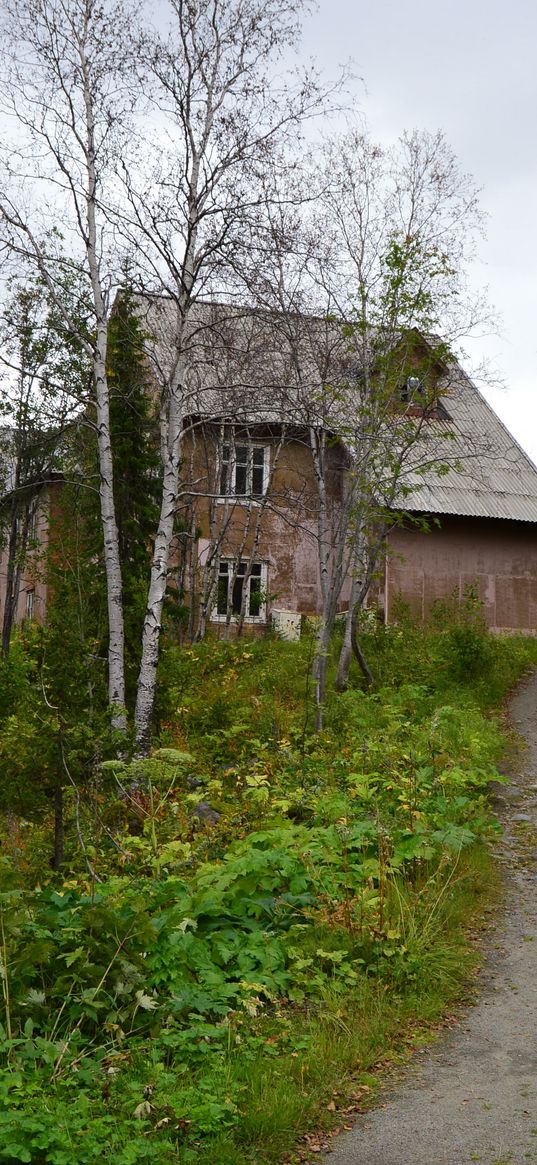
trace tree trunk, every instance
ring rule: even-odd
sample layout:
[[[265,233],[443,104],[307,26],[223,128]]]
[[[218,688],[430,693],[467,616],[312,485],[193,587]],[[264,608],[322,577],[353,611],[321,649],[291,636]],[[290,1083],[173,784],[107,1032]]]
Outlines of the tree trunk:
[[[161,509],[151,568],[151,576],[142,635],[142,655],[138,681],[135,714],[135,749],[138,756],[148,755],[150,749],[162,620],[162,611],[167,585],[170,550],[172,542],[177,501],[179,468],[183,418],[182,405],[184,370],[184,358],[180,358],[180,366],[176,371],[175,383],[170,390],[169,421],[164,451],[164,467]]]
[[[329,650],[333,626],[333,620],[323,618],[318,632],[312,670],[314,682],[315,718],[315,728],[317,732],[322,731],[324,724],[324,708],[326,696],[326,682]]]
[[[347,689],[352,652],[352,618],[357,599],[357,593],[359,584],[357,580],[353,580],[349,602],[349,607],[346,614],[344,636],[339,658],[335,681],[335,687],[338,692],[342,692]]]
[[[109,634],[108,655],[108,677],[109,703],[112,710],[112,728],[125,732],[127,725],[125,705],[124,648],[124,621],[121,568],[119,550],[119,541],[113,489],[113,464],[110,431],[109,403],[105,364],[106,352],[106,328],[102,324],[98,338],[98,353],[95,359],[95,385],[100,483],[100,503],[103,534],[104,561],[107,587],[107,603]]]
[[[63,790],[59,784],[54,793],[54,847],[51,865],[54,870],[58,870],[62,865],[64,857],[64,829],[63,806]]]
[[[347,550],[347,537],[352,494],[345,499],[335,522],[328,496],[327,483],[326,449],[327,433],[311,426],[310,431],[310,444],[317,487],[318,509],[318,528],[317,537],[322,607],[321,623],[318,634],[312,668],[312,674],[315,686],[316,730],[321,732],[323,725],[323,712],[326,694],[326,682],[328,655],[342,586],[349,567],[349,556]]]
[[[364,600],[364,587],[360,580],[353,580],[352,588],[349,603],[349,608],[346,615],[344,638],[339,657],[335,683],[335,688],[339,693],[347,690],[351,660],[353,653],[358,662],[368,687],[372,685],[374,678],[359,644],[357,633],[358,615]]]
[[[93,363],[100,484],[100,499],[106,581],[109,634],[108,653],[108,675],[109,703],[112,710],[111,724],[114,729],[125,733],[127,726],[125,703],[124,622],[121,566],[113,487],[113,459],[111,443],[109,392],[106,364],[108,329],[106,302],[100,271],[100,242],[97,226],[97,199],[98,179],[96,163],[94,83],[84,41],[79,41],[79,48],[82,88],[86,119],[86,135],[83,148],[86,168],[86,188],[84,192],[86,219],[84,234],[87,262],[95,311],[96,331]]]
[[[361,608],[360,604],[356,604],[351,616],[351,640],[353,652],[358,661],[364,677],[366,681],[367,686],[371,686],[374,681],[374,677],[370,669],[360,646],[357,636],[357,631],[358,613]]]

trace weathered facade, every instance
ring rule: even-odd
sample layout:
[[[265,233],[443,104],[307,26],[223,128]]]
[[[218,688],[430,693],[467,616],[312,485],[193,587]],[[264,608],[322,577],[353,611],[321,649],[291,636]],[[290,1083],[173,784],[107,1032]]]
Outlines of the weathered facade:
[[[217,635],[269,626],[274,609],[315,616],[322,608],[319,543],[320,494],[312,448],[312,432],[329,434],[323,453],[327,528],[334,531],[334,554],[338,522],[360,449],[345,439],[345,410],[353,414],[352,369],[338,329],[324,321],[258,316],[245,310],[200,304],[190,340],[189,379],[186,387],[180,494],[170,582],[170,605],[187,611],[188,637],[203,636],[210,625]],[[380,505],[385,507],[385,554],[378,564],[375,591],[388,622],[395,618],[402,602],[420,619],[426,619],[437,600],[463,599],[469,588],[481,598],[486,619],[493,629],[535,631],[537,627],[537,471],[459,366],[452,360],[448,369],[434,365],[435,403],[426,416],[409,378],[402,386],[399,409],[423,430],[407,464],[399,496],[385,492],[379,474]],[[167,302],[142,300],[139,307],[155,348],[149,355],[165,380],[166,348],[170,320]],[[46,588],[34,554],[21,579],[16,617],[44,617]],[[46,544],[48,495],[43,493],[37,539]],[[350,568],[338,595],[337,610],[348,608],[352,579]],[[5,569],[5,550],[0,559],[0,598]],[[400,511],[391,528],[386,510]],[[417,523],[400,519],[403,510]],[[378,444],[391,436],[387,427]],[[418,338],[424,352],[428,341]]]
[[[306,433],[296,426],[264,425],[234,426],[213,421],[193,426],[185,434],[183,450],[183,500],[179,511],[183,528],[193,530],[193,538],[179,539],[174,568],[179,591],[187,594],[191,607],[191,630],[196,633],[201,612],[217,632],[240,625],[258,629],[270,623],[273,608],[315,616],[320,610],[318,547],[318,502],[311,454]],[[345,484],[346,452],[336,444],[328,450],[329,464],[327,482],[331,509],[337,511]],[[345,586],[337,607],[343,609],[349,593]]]
[[[427,520],[428,533],[408,524],[389,533],[381,597],[387,621],[392,622],[402,601],[418,619],[428,619],[437,600],[463,600],[471,591],[479,597],[487,624],[496,631],[537,633],[537,469],[462,370],[458,369],[450,394],[443,399],[454,431],[454,464],[442,475],[432,472],[414,483],[404,505],[413,517]]]
[[[426,535],[416,528],[396,529],[389,537],[389,553],[385,562],[382,592],[386,621],[394,621],[403,603],[418,620],[428,620],[437,601],[462,601],[473,592],[480,598],[484,618],[493,630],[508,632],[519,630],[537,634],[537,524],[526,522],[445,515]]]
[[[9,563],[9,532],[6,528],[6,535],[0,547],[0,623],[3,622],[8,582],[10,575],[14,608],[14,624],[26,618],[43,620],[47,610],[48,590],[44,565],[44,555],[48,542],[49,518],[51,511],[57,503],[58,487],[56,483],[52,487],[40,488],[35,497],[25,537],[27,544],[21,570],[16,562],[14,576]]]

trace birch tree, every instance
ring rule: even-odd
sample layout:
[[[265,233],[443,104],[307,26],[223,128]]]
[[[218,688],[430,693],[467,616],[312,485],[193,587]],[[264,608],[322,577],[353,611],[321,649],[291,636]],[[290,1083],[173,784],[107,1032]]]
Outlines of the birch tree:
[[[0,219],[4,240],[13,259],[32,265],[42,280],[67,332],[76,339],[91,362],[99,460],[101,514],[107,587],[109,699],[114,727],[125,729],[124,633],[121,572],[113,489],[113,458],[110,438],[109,399],[106,369],[107,336],[112,288],[117,275],[108,219],[117,160],[125,146],[128,118],[133,103],[131,87],[133,78],[132,13],[121,1],[104,6],[95,0],[6,0],[2,25],[4,47],[1,85],[3,111],[9,128],[2,155],[3,173],[0,182]],[[58,294],[58,277],[75,273],[82,283],[89,310],[83,327]],[[63,235],[64,247],[56,245],[51,223]]]
[[[473,180],[462,172],[441,134],[416,133],[405,135],[393,149],[385,152],[362,133],[355,132],[327,146],[324,191],[316,230],[326,240],[325,260],[314,264],[311,272],[328,305],[341,320],[351,375],[342,387],[347,401],[346,417],[333,413],[332,429],[350,452],[350,466],[346,476],[345,569],[351,579],[351,597],[337,683],[341,688],[346,681],[355,609],[364,601],[383,548],[385,534],[396,511],[404,511],[405,497],[421,473],[441,471],[456,460],[449,423],[437,405],[440,391],[449,392],[450,354],[486,314],[483,301],[470,295],[465,278],[482,220]],[[317,696],[318,710],[325,699],[326,642],[333,619],[333,591],[341,593],[340,573],[332,569],[321,622]]]
[[[353,633],[353,612],[365,599],[383,552],[385,535],[397,512],[402,515],[410,484],[426,471],[440,471],[457,460],[449,424],[442,422],[437,405],[440,384],[449,393],[450,354],[486,315],[484,303],[467,291],[466,272],[482,222],[472,178],[463,173],[441,134],[416,133],[405,135],[392,149],[383,150],[361,128],[329,140],[317,172],[307,175],[310,200],[282,206],[272,215],[271,254],[256,252],[252,267],[252,285],[262,302],[278,312],[286,344],[294,356],[290,393],[302,417],[316,485],[315,525],[311,532],[317,548],[321,608],[313,670],[317,728],[322,727],[328,655],[336,616],[350,593],[338,687],[345,685]]]
[[[200,295],[244,295],[243,266],[247,236],[261,215],[260,180],[270,167],[289,168],[302,122],[325,108],[327,100],[310,73],[287,85],[275,76],[277,61],[297,43],[300,5],[280,0],[169,0],[169,34],[142,40],[141,51],[151,75],[151,100],[156,102],[163,130],[144,184],[135,185],[126,165],[124,177],[129,190],[130,218],[123,223],[127,241],[138,239],[138,253],[145,261],[145,283],[167,297],[173,308],[167,324],[171,338],[167,369],[160,368],[163,492],[143,634],[142,655],[135,715],[137,750],[143,754],[149,748],[162,617],[173,532],[184,421],[190,410],[189,373],[193,306]]]

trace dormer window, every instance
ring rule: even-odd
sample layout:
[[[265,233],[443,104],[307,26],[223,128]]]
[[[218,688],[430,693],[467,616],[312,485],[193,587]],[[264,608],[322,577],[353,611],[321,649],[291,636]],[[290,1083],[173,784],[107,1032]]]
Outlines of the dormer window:
[[[449,414],[439,399],[432,396],[431,392],[418,376],[411,375],[402,383],[399,389],[399,397],[405,408],[405,415],[412,417],[425,417],[430,420],[450,420]]]
[[[425,396],[425,389],[421,380],[416,376],[408,376],[405,382],[401,385],[400,392],[400,398],[405,403],[422,401]]]

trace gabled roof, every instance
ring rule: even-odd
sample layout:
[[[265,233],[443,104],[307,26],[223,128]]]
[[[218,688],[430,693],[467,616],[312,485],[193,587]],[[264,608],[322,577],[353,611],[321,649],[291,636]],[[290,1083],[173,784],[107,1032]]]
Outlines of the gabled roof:
[[[450,458],[451,466],[443,474],[430,470],[423,478],[417,477],[410,483],[410,491],[403,504],[410,511],[537,522],[537,468],[502,422],[475,385],[458,364],[452,363],[449,394],[440,398],[449,415],[453,438]]]
[[[227,417],[247,426],[287,423],[293,425],[323,424],[334,432],[344,432],[344,412],[352,413],[352,386],[343,401],[338,386],[349,384],[358,372],[338,323],[318,317],[262,312],[233,304],[197,302],[190,312],[186,348],[188,370],[186,413],[213,419]],[[537,469],[460,366],[450,358],[439,380],[440,398],[449,419],[432,422],[414,458],[414,466],[436,463],[433,467],[413,469],[409,461],[399,503],[407,511],[537,522]],[[172,366],[176,308],[170,299],[139,295],[138,310],[150,337],[147,350],[159,373],[158,380],[165,380]],[[434,348],[434,338],[421,337],[424,344]]]
[[[187,334],[184,341],[188,367],[186,379],[186,411],[191,415],[216,418],[228,416],[245,425],[290,423],[303,425],[314,419],[322,422],[331,395],[326,390],[327,383],[341,384],[348,369],[347,346],[339,326],[332,321],[314,317],[260,311],[234,304],[196,302],[190,310]],[[149,336],[148,353],[160,383],[166,383],[173,365],[173,339],[176,328],[175,306],[171,300],[163,297],[138,296],[137,300],[139,312]]]

